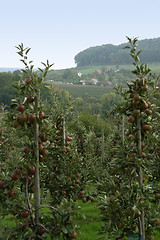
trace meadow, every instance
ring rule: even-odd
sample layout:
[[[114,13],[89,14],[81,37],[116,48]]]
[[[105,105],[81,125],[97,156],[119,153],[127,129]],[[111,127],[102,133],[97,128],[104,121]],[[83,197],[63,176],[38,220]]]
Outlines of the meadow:
[[[134,67],[130,64],[128,65],[109,65],[99,66],[101,65],[97,66],[90,66],[82,67],[78,67],[75,69],[79,71],[83,74],[89,74],[94,72],[98,69],[102,69],[103,67],[107,69],[107,68],[116,69],[118,68],[119,70],[121,69],[132,70],[133,68]],[[148,63],[148,65],[152,72],[159,73],[160,71],[160,63],[158,62],[154,63]]]
[[[105,87],[101,86],[85,85],[71,84],[63,83],[54,83],[56,87],[57,87],[64,90],[68,91],[72,97],[83,97],[81,98],[90,97],[94,97],[99,98],[103,95],[109,92],[113,92],[114,91],[113,87]]]

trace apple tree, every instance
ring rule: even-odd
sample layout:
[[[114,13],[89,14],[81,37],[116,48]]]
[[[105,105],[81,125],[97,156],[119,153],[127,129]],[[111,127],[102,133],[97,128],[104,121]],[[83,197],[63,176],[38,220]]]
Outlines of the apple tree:
[[[136,77],[136,79],[127,84],[129,88],[123,91],[121,85],[116,90],[123,96],[124,100],[120,110],[122,114],[127,116],[128,121],[126,135],[124,139],[119,138],[117,142],[112,142],[112,147],[110,147],[110,155],[107,164],[108,171],[106,172],[107,181],[102,181],[101,186],[105,185],[105,196],[101,198],[101,202],[99,205],[102,212],[102,219],[105,223],[100,232],[109,238],[107,239],[125,239],[134,234],[140,239],[154,239],[153,235],[155,229],[159,229],[159,200],[154,202],[155,196],[155,191],[157,191],[157,182],[151,167],[153,165],[152,154],[154,151],[153,146],[151,143],[154,127],[154,120],[152,117],[152,105],[150,101],[150,96],[155,94],[156,92],[155,84],[158,79],[151,71],[146,64],[139,65],[139,55],[141,51],[137,51],[137,38],[133,39],[128,38],[130,46],[125,47],[130,49],[130,54],[134,61],[133,64],[135,68],[132,72]],[[151,183],[154,178],[155,185],[153,189]]]

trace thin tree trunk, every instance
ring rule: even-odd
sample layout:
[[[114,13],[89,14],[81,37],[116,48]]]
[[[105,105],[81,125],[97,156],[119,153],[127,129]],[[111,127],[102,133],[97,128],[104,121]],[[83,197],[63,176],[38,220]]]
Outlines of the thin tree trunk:
[[[35,194],[34,192],[35,199],[35,220],[36,226],[39,222],[40,218],[40,185],[39,168],[39,143],[38,139],[39,133],[39,126],[37,122],[38,121],[35,121],[34,126],[34,137],[35,151],[36,161],[35,168],[36,166],[35,177]],[[39,113],[38,110],[39,104],[40,92],[37,88],[37,97],[35,101],[35,113],[37,117],[39,117]]]
[[[102,166],[104,162],[104,129],[102,129],[101,132],[102,145],[101,148],[102,149],[101,158]]]
[[[0,240],[2,236],[2,232],[1,219],[1,215],[0,218]]]
[[[65,145],[65,137],[66,139],[65,132],[65,119],[63,119],[63,137],[64,147]]]
[[[122,142],[124,145],[124,114],[122,114]]]
[[[144,214],[144,210],[142,210],[142,213],[139,219],[139,234],[140,240],[145,240],[145,227]],[[137,137],[138,141],[137,145],[138,151],[139,156],[141,156],[141,150],[142,152],[141,145],[141,120],[139,115],[137,118]],[[139,184],[140,188],[142,188],[143,182],[143,174],[142,169],[140,166],[139,175]],[[142,198],[143,200],[143,195]]]

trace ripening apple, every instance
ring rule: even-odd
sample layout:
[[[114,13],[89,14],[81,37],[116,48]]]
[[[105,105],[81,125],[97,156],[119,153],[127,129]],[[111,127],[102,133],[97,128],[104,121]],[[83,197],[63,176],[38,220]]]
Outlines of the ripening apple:
[[[22,212],[21,213],[22,218],[27,218],[29,216],[29,212],[26,210]]]
[[[25,106],[23,104],[19,104],[17,107],[17,109],[19,112],[23,112],[25,110]]]
[[[145,143],[143,141],[141,144],[142,149],[143,148],[145,147]]]
[[[31,96],[27,98],[27,102],[32,103],[33,103],[35,99],[34,96]]]
[[[2,189],[4,186],[5,182],[4,181],[0,181],[0,188]]]
[[[42,154],[45,156],[48,156],[49,155],[49,151],[46,149],[44,149]]]
[[[137,116],[140,115],[140,110],[139,109],[135,109],[134,111],[133,109],[133,115]]]
[[[45,232],[46,230],[42,227],[40,227],[38,231],[38,234],[42,236]]]
[[[11,179],[16,181],[16,179],[17,181],[19,177],[17,173],[15,173],[15,172],[11,174]]]
[[[44,112],[40,112],[39,117],[42,118],[45,116]]]
[[[15,191],[12,189],[7,192],[7,193],[9,197],[11,197],[15,195]]]
[[[77,233],[74,231],[71,236],[71,239],[76,239],[77,237]]]
[[[152,115],[152,110],[148,109],[146,109],[145,113],[148,115]]]
[[[135,93],[134,96],[134,100],[137,101],[141,99],[141,96],[137,93]]]
[[[21,124],[25,124],[23,123],[27,122],[27,116],[25,114],[21,114],[19,117],[19,123]]]
[[[147,102],[143,100],[143,103],[141,103],[141,107],[144,109],[147,109],[149,106]]]
[[[141,87],[142,92],[143,91],[147,91],[148,89],[148,85],[145,84],[145,85]]]
[[[32,78],[26,78],[25,81],[26,84],[29,84],[32,80]]]
[[[131,114],[128,119],[129,122],[131,123],[135,122],[135,119]]]
[[[13,127],[16,128],[20,125],[19,124],[18,120],[15,120],[13,123]]]
[[[85,197],[82,199],[83,203],[86,203],[87,202],[87,198]]]
[[[34,114],[29,114],[28,117],[29,124],[30,122],[31,124],[35,122],[36,118],[36,115]]]
[[[155,222],[156,225],[160,225],[160,220],[158,219],[156,219]]]
[[[160,193],[156,193],[155,197],[158,199],[160,199]]]
[[[22,151],[22,152],[27,153],[29,149],[29,147],[27,146],[25,146]]]
[[[39,152],[42,153],[44,148],[42,144],[40,144],[39,147]]]
[[[13,151],[15,148],[14,144],[11,148],[12,148]]]
[[[151,125],[143,124],[142,127],[143,130],[147,131],[151,131],[152,130],[152,126]]]
[[[34,175],[34,174],[36,170],[36,169],[34,165],[33,167],[28,169],[28,173],[32,175]]]
[[[80,178],[80,173],[78,173],[76,174],[77,178]]]

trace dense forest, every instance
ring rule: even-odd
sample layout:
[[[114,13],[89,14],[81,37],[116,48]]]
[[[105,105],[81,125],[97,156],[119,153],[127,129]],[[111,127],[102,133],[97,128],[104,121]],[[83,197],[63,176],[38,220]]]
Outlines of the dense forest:
[[[126,64],[130,64],[131,62],[131,58],[128,54],[128,51],[123,47],[127,44],[126,43],[118,45],[109,44],[105,44],[100,46],[91,47],[83,51],[82,51],[75,56],[75,62],[77,65],[77,67],[86,66],[101,65],[105,65]],[[155,38],[153,39],[147,39],[139,41],[139,49],[143,50],[142,51],[140,55],[141,61],[150,63],[153,62],[160,62],[160,38]]]

